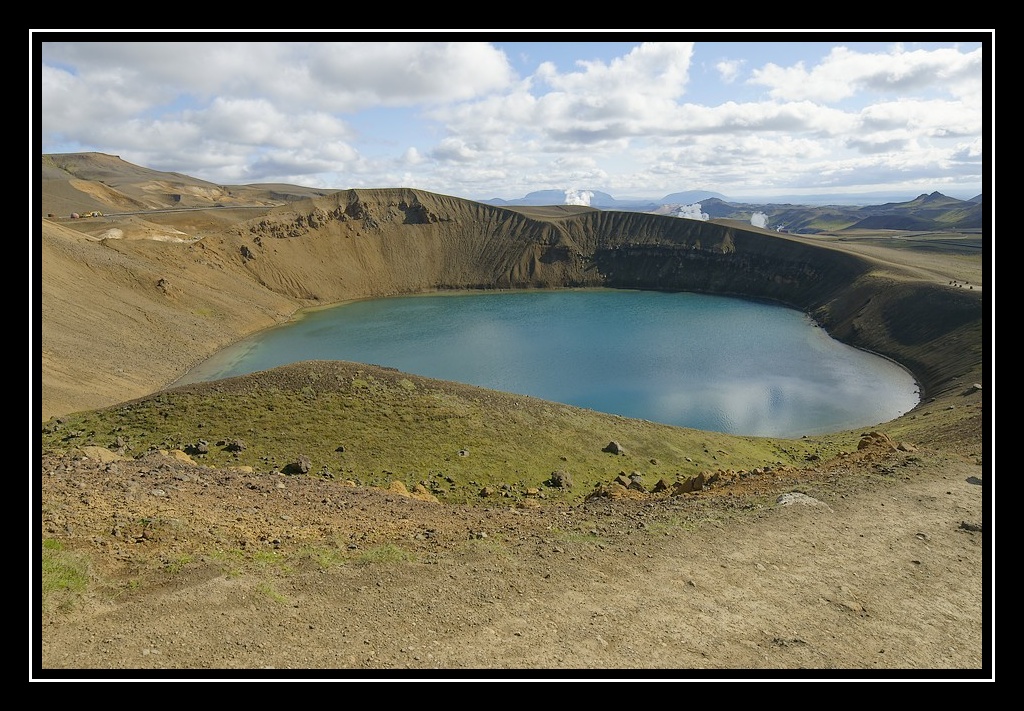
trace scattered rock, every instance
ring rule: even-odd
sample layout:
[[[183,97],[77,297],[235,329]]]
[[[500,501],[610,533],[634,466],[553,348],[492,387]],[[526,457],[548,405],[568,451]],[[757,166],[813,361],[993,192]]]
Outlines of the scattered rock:
[[[880,446],[895,450],[897,447],[896,443],[887,435],[880,432],[875,431],[862,434],[858,446],[858,450],[862,450],[871,447]]]
[[[84,456],[103,463],[107,463],[115,461],[126,461],[128,458],[121,455],[104,447],[96,446],[84,446],[79,449]]]
[[[396,480],[392,480],[386,490],[390,492],[404,496],[409,496],[409,491],[403,482]]]
[[[674,483],[670,489],[670,494],[676,496],[681,494],[702,491],[707,481],[706,476],[704,472],[700,472],[696,476],[688,478],[685,480]]]
[[[791,492],[780,495],[775,502],[782,506],[787,506],[796,504],[819,507],[831,511],[831,507],[821,501],[800,492]]]
[[[602,450],[602,451],[610,453],[617,455],[624,455],[625,451],[622,447],[618,442],[613,440],[608,443]]]
[[[288,464],[282,469],[282,473],[289,474],[307,474],[311,469],[311,462],[308,456],[304,455],[300,455],[294,462]]]
[[[567,489],[571,489],[573,485],[572,474],[564,470],[557,470],[552,473],[549,479],[545,483],[554,488]]]
[[[440,503],[440,501],[425,487],[421,484],[417,482],[409,493],[410,498],[422,501],[427,501],[433,503]]]

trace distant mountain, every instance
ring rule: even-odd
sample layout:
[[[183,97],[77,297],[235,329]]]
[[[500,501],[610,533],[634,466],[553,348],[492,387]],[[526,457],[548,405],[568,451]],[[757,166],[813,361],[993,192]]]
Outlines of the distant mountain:
[[[977,229],[983,226],[983,205],[979,202],[960,200],[934,192],[930,194],[922,194],[910,201],[866,206],[849,206],[835,205],[817,206],[782,204],[731,203],[716,199],[701,201],[701,210],[713,219],[750,220],[755,213],[763,215],[768,228],[793,233],[811,234],[849,229],[934,230],[963,229]]]
[[[659,199],[647,198],[616,198],[605,192],[594,190],[542,190],[532,192],[521,198],[506,200],[498,198],[479,201],[487,204],[501,206],[540,206],[574,204],[583,204],[600,209],[658,213],[667,214],[676,206],[689,205],[712,198],[727,199],[723,194],[704,190],[695,190],[673,193]]]
[[[646,199],[617,199],[605,192],[590,189],[569,191],[563,190],[544,190],[532,192],[521,198],[506,200],[498,198],[479,201],[485,204],[500,206],[541,206],[575,204],[588,205],[593,208],[643,212],[650,212],[658,207],[658,201]]]
[[[683,205],[688,205],[711,199],[716,199],[727,200],[726,196],[716,192],[697,190],[691,190],[669,194],[660,199],[659,203],[662,205],[676,204]]]
[[[735,196],[725,199],[731,202],[789,204],[817,206],[855,206],[859,207],[877,205],[888,203],[898,203],[907,202],[915,198],[914,193],[885,191],[877,191],[865,193],[818,194],[802,194],[796,195],[776,194],[770,197],[761,198],[749,196]]]
[[[860,214],[868,213],[865,218],[852,225],[852,229],[876,228],[914,230],[945,228],[974,228],[982,226],[982,207],[980,203],[951,198],[938,192],[922,194],[913,200],[906,202],[864,207],[859,210]]]

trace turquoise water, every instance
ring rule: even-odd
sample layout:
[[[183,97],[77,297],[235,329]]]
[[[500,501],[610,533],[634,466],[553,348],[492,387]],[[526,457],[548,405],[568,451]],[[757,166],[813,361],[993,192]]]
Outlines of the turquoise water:
[[[361,301],[310,313],[296,321],[259,334],[229,348],[192,370],[179,384],[230,377],[304,360],[346,360],[392,367],[410,373],[536,397],[623,416],[700,429],[743,435],[793,437],[874,425],[897,417],[918,404],[918,388],[911,374],[893,362],[835,341],[803,313],[775,305],[701,294],[600,289],[432,294]]]

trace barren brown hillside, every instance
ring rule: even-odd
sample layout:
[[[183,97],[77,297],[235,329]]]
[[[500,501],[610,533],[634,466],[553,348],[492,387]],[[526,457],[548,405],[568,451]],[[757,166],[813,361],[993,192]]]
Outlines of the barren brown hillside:
[[[919,250],[886,235],[791,237],[734,224],[565,207],[505,209],[414,190],[346,190],[307,196],[289,186],[215,187],[84,153],[45,162],[41,229],[39,407],[44,439],[37,514],[46,565],[80,572],[86,583],[45,589],[35,661],[40,677],[87,669],[92,673],[248,673],[391,674],[424,670],[572,673],[653,671],[661,676],[760,673],[990,677],[991,562],[987,436],[984,254],[938,238]],[[568,286],[674,289],[771,299],[808,312],[835,337],[905,364],[922,385],[922,404],[896,421],[806,441],[758,440],[604,419],[549,402],[512,406],[496,393],[346,365],[307,365],[223,385],[164,390],[190,367],[244,336],[287,320],[299,310],[361,298],[444,289],[555,288]],[[274,427],[302,442],[328,419],[341,432],[355,432],[356,415],[373,425],[308,472],[285,471],[298,452],[252,443],[233,460],[212,442],[269,408]],[[458,420],[494,450],[445,463],[443,424]],[[396,481],[350,481],[345,469],[372,440]],[[583,490],[550,488],[554,470],[575,470],[599,481]],[[619,459],[600,450],[619,435],[633,444]],[[424,463],[449,475],[414,488]],[[614,480],[633,471],[646,485],[629,490]],[[103,216],[69,220],[78,203]],[[670,488],[700,473],[706,486]],[[150,412],[169,428],[158,436]],[[493,466],[472,479],[471,464]],[[212,448],[188,452],[202,437]],[[445,501],[446,490],[473,494]]]

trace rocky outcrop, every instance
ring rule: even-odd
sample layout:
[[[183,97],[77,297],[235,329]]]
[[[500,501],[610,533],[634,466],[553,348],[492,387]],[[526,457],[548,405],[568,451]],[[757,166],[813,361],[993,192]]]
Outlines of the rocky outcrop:
[[[800,472],[797,468],[785,464],[768,467],[758,467],[748,470],[721,469],[701,471],[691,476],[680,476],[672,483],[662,477],[649,492],[641,483],[641,475],[635,472],[628,476],[622,472],[609,483],[600,483],[586,496],[586,500],[627,498],[636,499],[675,497],[691,494],[697,494],[724,487],[729,487],[745,481],[763,481],[792,476]]]

